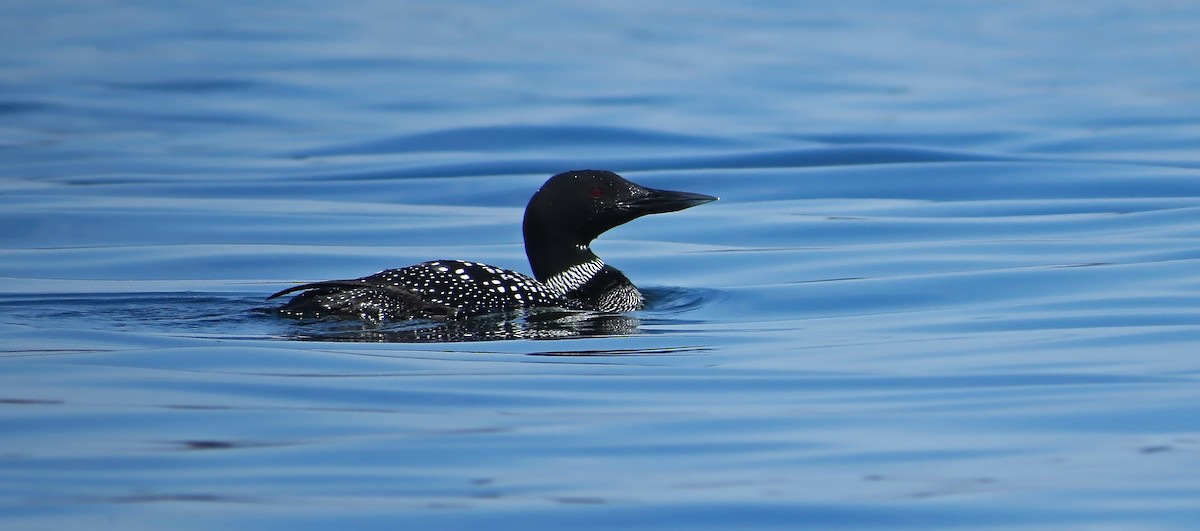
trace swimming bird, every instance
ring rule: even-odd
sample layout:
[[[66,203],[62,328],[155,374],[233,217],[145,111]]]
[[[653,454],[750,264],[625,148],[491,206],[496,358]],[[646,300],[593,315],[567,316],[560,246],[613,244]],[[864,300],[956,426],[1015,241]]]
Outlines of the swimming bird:
[[[355,318],[376,323],[420,319],[451,320],[530,307],[551,307],[616,313],[641,309],[645,298],[620,270],[606,264],[590,248],[590,243],[604,232],[645,215],[672,212],[717,200],[717,197],[694,193],[653,189],[635,184],[612,172],[599,170],[575,170],[554,175],[532,196],[525,210],[523,225],[524,244],[533,276],[477,262],[454,260],[436,260],[384,271],[358,279],[321,281],[294,286],[270,295],[269,299],[300,292],[277,310],[283,315],[303,319],[330,317]]]

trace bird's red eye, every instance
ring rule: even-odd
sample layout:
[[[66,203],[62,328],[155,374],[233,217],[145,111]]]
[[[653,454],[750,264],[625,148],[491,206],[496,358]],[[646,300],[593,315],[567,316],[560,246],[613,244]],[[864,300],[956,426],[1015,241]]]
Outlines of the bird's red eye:
[[[599,187],[593,187],[590,192],[591,198],[598,199],[604,195],[604,190]]]

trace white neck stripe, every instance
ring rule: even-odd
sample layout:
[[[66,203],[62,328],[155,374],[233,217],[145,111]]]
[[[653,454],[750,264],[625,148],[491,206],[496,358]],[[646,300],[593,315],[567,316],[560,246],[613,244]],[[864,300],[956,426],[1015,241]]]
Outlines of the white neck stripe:
[[[582,286],[589,280],[602,270],[605,266],[604,262],[598,257],[583,263],[572,266],[560,273],[551,276],[545,283],[553,292],[559,296],[563,296],[567,293]]]

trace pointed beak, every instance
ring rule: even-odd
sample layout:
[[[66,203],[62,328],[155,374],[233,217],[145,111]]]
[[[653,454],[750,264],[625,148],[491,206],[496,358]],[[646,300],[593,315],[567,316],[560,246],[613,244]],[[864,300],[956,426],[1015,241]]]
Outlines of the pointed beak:
[[[640,215],[674,212],[718,200],[718,197],[695,193],[644,188],[646,194],[641,194],[630,200],[622,202],[619,206],[624,209],[631,210]]]

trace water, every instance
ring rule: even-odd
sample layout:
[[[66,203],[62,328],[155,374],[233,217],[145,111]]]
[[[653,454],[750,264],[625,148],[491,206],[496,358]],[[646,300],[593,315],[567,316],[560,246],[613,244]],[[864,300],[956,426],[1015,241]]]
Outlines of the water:
[[[346,3],[8,2],[0,8],[0,398],[0,516],[6,529],[280,529],[351,526],[367,529],[858,528],[1188,529],[1200,520],[1200,408],[1196,351],[1200,334],[1200,9],[1182,2],[845,2],[840,4],[611,2],[595,7],[363,1]],[[564,325],[495,323],[467,331],[298,324],[258,312],[268,294],[297,281],[354,277],[427,259],[459,257],[527,271],[518,227],[524,202],[550,174],[577,167],[609,168],[650,186],[719,195],[721,202],[630,223],[605,235],[594,248],[648,291],[648,310]]]

